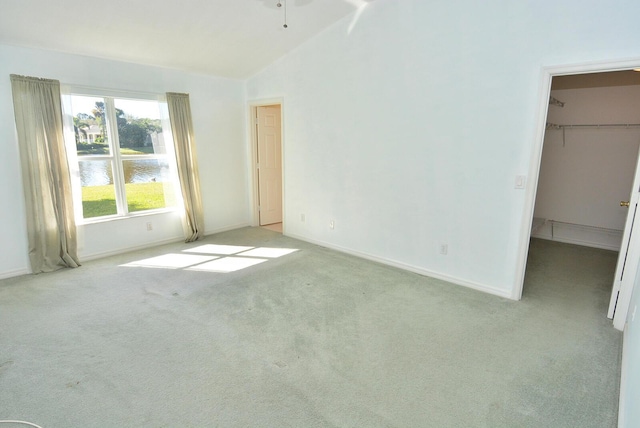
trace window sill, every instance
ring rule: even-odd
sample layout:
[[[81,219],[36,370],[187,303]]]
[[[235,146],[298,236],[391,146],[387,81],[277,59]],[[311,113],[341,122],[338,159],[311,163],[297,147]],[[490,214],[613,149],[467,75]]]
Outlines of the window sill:
[[[80,219],[76,221],[76,226],[81,226],[104,223],[121,221],[150,216],[162,214],[167,214],[174,213],[178,212],[178,208],[168,208],[132,213],[126,215],[120,216],[117,215],[105,217],[100,217],[85,219]]]

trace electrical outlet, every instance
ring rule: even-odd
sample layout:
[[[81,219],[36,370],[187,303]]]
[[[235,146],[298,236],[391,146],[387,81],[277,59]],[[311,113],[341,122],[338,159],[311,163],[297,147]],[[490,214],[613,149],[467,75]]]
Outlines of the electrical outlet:
[[[442,244],[440,244],[440,246],[439,251],[441,255],[447,255],[448,253],[448,244],[444,243]]]
[[[334,220],[330,220],[329,223],[329,227],[332,231],[335,227],[335,222]]]
[[[146,230],[148,231],[152,231],[153,229],[153,227],[152,222],[147,222],[146,225]]]

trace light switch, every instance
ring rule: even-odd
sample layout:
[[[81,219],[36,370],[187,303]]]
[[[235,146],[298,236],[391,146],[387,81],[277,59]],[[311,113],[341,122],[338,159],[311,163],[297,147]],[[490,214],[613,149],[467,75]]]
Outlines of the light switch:
[[[515,189],[524,189],[526,184],[526,176],[522,175],[517,175],[515,179]]]

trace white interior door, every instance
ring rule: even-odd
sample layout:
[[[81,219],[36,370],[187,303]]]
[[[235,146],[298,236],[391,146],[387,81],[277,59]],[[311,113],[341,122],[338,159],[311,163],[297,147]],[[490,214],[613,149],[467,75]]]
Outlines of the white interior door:
[[[617,329],[622,330],[625,324],[629,305],[640,258],[640,214],[638,204],[640,197],[640,150],[639,157],[636,164],[636,168],[633,185],[629,198],[628,213],[623,234],[621,247],[617,263],[612,292],[608,313],[608,318],[613,319],[614,325]]]
[[[266,225],[282,222],[282,155],[281,132],[281,110],[279,105],[275,106],[265,106],[257,107],[257,153],[258,157],[257,161],[259,204],[259,225]]]

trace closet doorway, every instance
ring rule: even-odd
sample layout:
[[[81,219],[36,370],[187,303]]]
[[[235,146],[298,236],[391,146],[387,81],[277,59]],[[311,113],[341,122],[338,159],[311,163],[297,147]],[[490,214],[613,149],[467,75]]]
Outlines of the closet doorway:
[[[283,233],[283,173],[282,150],[282,102],[267,102],[250,104],[252,145],[252,171],[254,194],[254,224],[265,227]]]
[[[632,231],[639,233],[640,227],[633,227],[638,212],[637,205],[640,188],[640,172],[638,159],[640,142],[640,73],[629,70],[608,72],[552,76],[550,94],[530,237],[610,250],[619,252],[616,272],[611,274],[612,292],[608,315],[617,327],[626,319],[625,294],[632,289],[640,253],[640,236],[633,238]],[[617,302],[621,311],[615,311]]]

